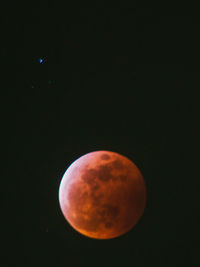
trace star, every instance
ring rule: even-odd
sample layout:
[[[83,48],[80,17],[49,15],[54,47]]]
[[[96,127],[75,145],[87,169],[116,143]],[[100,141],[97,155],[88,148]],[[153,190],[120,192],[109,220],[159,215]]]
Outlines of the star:
[[[39,63],[42,64],[44,62],[45,58],[39,58]]]

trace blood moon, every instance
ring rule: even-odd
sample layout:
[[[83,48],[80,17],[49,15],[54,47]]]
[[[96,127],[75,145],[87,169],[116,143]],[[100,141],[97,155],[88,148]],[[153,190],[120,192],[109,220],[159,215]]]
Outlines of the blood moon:
[[[126,157],[114,152],[108,151],[94,151],[82,156],[72,163],[66,171],[61,181],[59,189],[59,201],[62,212],[64,216],[71,226],[80,233],[88,237],[98,239],[109,239],[117,237],[129,231],[136,224],[143,213],[145,207],[146,197],[146,188],[142,174],[134,163]]]

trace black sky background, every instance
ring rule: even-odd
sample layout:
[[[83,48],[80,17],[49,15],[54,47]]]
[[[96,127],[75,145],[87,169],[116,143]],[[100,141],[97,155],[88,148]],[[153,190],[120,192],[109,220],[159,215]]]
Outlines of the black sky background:
[[[74,9],[59,7],[30,7],[24,11],[13,7],[11,12],[4,11],[4,29],[2,41],[5,47],[1,52],[1,56],[5,63],[5,85],[2,91],[2,126],[3,138],[2,153],[6,160],[5,169],[2,179],[2,192],[5,215],[1,220],[5,224],[2,242],[6,249],[4,266],[101,266],[198,266],[199,236],[197,215],[199,208],[198,196],[199,190],[198,151],[199,139],[198,128],[199,118],[198,110],[199,100],[198,96],[200,76],[199,67],[200,52],[199,47],[199,26],[198,15],[175,12],[171,13],[153,8],[78,8]],[[62,176],[69,165],[80,156],[94,150],[109,150],[121,153],[133,160],[143,173],[147,188],[147,204],[144,214],[136,227],[123,236],[112,240],[102,241],[87,238],[74,231],[65,220],[59,207],[58,198],[58,189]],[[40,58],[45,58],[43,64],[38,63]]]

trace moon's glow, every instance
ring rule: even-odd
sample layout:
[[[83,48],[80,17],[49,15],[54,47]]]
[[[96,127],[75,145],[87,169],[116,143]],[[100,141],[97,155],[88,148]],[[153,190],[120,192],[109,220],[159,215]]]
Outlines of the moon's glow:
[[[59,191],[59,200],[61,209],[64,216],[71,226],[83,235],[93,238],[100,239],[110,239],[122,235],[131,229],[138,221],[144,210],[146,199],[146,187],[141,173],[135,164],[127,158],[117,153],[108,151],[96,151],[87,154],[79,158],[69,166],[61,181]]]

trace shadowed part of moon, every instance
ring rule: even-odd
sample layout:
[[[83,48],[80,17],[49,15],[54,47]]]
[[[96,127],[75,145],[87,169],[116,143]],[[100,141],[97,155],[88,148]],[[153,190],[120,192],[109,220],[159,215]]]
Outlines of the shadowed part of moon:
[[[110,228],[113,223],[113,219],[116,219],[118,214],[119,214],[119,209],[120,208],[115,205],[109,204],[104,201],[105,196],[100,192],[91,191],[91,192],[86,191],[82,191],[80,186],[73,186],[70,191],[69,194],[69,198],[71,202],[71,203],[75,203],[77,205],[72,206],[72,210],[74,210],[75,214],[78,214],[79,216],[75,218],[69,214],[69,219],[73,220],[74,225],[78,227],[80,227],[87,231],[95,231],[99,228],[100,224],[104,224],[107,225],[106,228]],[[92,206],[88,209],[84,210],[84,208],[88,205]]]
[[[97,168],[86,169],[82,175],[82,179],[87,183],[94,183],[95,180],[98,179],[104,182],[111,180],[124,179],[127,177],[124,175],[113,175],[112,172],[113,168],[115,170],[121,170],[125,167],[124,166],[120,160],[113,160],[115,161],[96,167]]]

